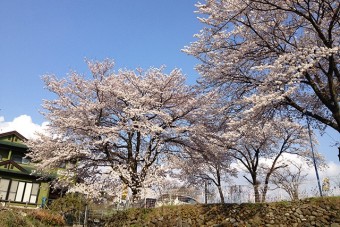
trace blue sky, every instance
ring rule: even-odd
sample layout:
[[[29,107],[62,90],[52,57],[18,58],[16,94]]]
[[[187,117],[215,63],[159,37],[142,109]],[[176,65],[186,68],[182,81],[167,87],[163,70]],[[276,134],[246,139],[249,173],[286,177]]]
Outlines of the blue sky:
[[[198,75],[193,68],[198,62],[195,58],[182,53],[181,48],[195,40],[192,36],[201,29],[202,25],[197,19],[198,15],[194,13],[196,0],[147,0],[141,1],[96,0],[1,0],[0,6],[0,123],[9,122],[22,115],[31,117],[31,122],[40,125],[45,121],[39,113],[43,99],[48,99],[53,96],[45,89],[40,77],[45,74],[53,74],[63,78],[71,69],[81,73],[88,73],[84,59],[102,60],[106,58],[115,59],[116,69],[123,68],[135,69],[137,67],[147,68],[151,66],[158,67],[165,64],[169,71],[175,67],[180,68],[187,75],[189,83],[193,83]],[[333,130],[328,130],[326,134],[320,138],[320,145],[319,149],[328,159],[337,162],[337,149],[329,146],[339,139],[339,134]]]
[[[137,67],[147,68],[151,66],[158,67],[165,64],[169,70],[175,67],[181,68],[191,81],[195,81],[197,74],[193,69],[196,62],[194,58],[183,53],[180,50],[194,40],[193,35],[198,32],[201,26],[193,12],[195,7],[196,0],[157,0],[135,1],[103,0],[24,0],[3,0],[0,4],[0,80],[2,85],[0,91],[0,116],[4,116],[8,120],[22,114],[29,114],[35,122],[40,123],[44,120],[38,112],[43,99],[49,98],[50,94],[43,88],[43,84],[40,78],[43,74],[52,73],[62,78],[72,69],[82,73],[88,73],[84,58],[100,60],[107,58],[115,59],[117,68],[128,68],[133,69]]]

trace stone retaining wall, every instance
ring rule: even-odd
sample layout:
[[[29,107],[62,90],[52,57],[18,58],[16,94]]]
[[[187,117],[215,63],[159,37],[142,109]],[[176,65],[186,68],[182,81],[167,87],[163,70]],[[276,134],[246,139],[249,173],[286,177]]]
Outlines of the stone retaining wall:
[[[224,227],[235,226],[244,226],[249,227],[254,226],[261,226],[272,227],[276,226],[283,227],[318,226],[323,226],[340,227],[340,197],[334,198],[314,199],[295,202],[264,203],[254,204],[231,204],[189,205],[181,206],[163,207],[152,209],[137,209],[119,212],[105,225],[108,226],[146,226],[155,227],[164,226],[175,227],[204,226]]]

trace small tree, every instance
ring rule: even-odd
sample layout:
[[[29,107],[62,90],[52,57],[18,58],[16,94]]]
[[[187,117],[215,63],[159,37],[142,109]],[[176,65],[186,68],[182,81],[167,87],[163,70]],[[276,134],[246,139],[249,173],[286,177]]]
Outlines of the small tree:
[[[177,156],[178,161],[176,166],[182,171],[177,175],[180,175],[180,179],[184,180],[187,184],[202,187],[209,182],[216,186],[219,196],[221,203],[224,203],[224,195],[222,189],[222,185],[230,181],[230,177],[236,175],[236,170],[230,167],[231,159],[227,152],[223,150],[218,150],[218,146],[212,149],[213,146],[211,146],[206,150],[194,151],[192,150],[188,153],[184,154],[178,158]]]
[[[283,154],[288,153],[304,156],[309,155],[305,152],[305,148],[308,144],[308,139],[306,130],[301,126],[287,120],[281,119],[277,119],[272,121],[266,121],[261,125],[259,122],[249,123],[229,132],[225,136],[229,148],[232,155],[238,163],[246,169],[250,176],[244,176],[247,181],[253,186],[255,198],[255,202],[265,202],[271,176],[279,169],[285,167],[281,161]],[[261,183],[263,187],[261,195],[260,193],[260,189]]]
[[[53,76],[45,76],[44,80],[48,89],[56,95],[56,99],[44,101],[44,115],[49,122],[48,133],[44,135],[40,134],[38,139],[30,143],[31,155],[40,168],[45,169],[57,168],[61,163],[68,162],[75,163],[68,169],[72,179],[76,178],[78,182],[91,184],[101,177],[110,176],[107,180],[118,178],[132,190],[133,200],[138,198],[143,183],[148,176],[156,173],[157,160],[168,153],[179,149],[175,148],[185,136],[190,122],[194,121],[195,112],[205,99],[197,99],[197,95],[189,86],[185,85],[185,79],[180,70],[176,69],[167,74],[163,73],[163,68],[151,68],[145,72],[139,69],[135,71],[120,70],[116,73],[112,71],[113,61],[107,60],[103,62],[87,62],[93,78],[88,80],[75,72],[71,72],[68,79],[59,80]]]
[[[303,173],[303,165],[294,162],[289,160],[286,161],[286,166],[280,169],[273,173],[273,175],[271,179],[271,182],[277,186],[277,187],[282,189],[286,192],[287,192],[291,200],[299,200],[299,191],[301,183],[305,180],[308,174],[307,173]]]

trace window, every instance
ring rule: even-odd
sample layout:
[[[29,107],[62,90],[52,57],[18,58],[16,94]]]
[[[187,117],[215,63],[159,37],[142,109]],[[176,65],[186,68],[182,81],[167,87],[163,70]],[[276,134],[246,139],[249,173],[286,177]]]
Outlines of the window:
[[[10,181],[9,179],[0,179],[0,199],[1,199],[5,200],[7,195],[8,188]]]
[[[12,181],[11,183],[10,192],[9,190],[8,200],[13,201],[15,200],[16,193],[18,185],[19,182],[17,181]]]
[[[7,159],[9,154],[9,150],[5,148],[1,147],[0,148],[1,161],[3,159]]]
[[[14,201],[19,202],[23,201],[22,200],[22,196],[24,192],[25,186],[25,182],[19,182],[16,193],[16,196]]]
[[[36,203],[38,197],[39,187],[40,185],[36,183],[33,183],[33,184],[30,197],[30,203]]]
[[[27,157],[27,158],[20,155],[13,155],[11,159],[15,162],[21,164],[29,164],[31,160],[31,159]]]
[[[10,181],[9,179],[1,179],[0,184],[0,196],[4,199],[17,202],[34,203],[38,202],[37,201],[38,193],[40,184],[37,183],[27,182],[18,181],[14,180]],[[8,190],[8,197],[6,199],[7,193]],[[9,183],[10,183],[10,187],[9,188]]]
[[[24,158],[23,156],[22,160],[22,164],[29,164],[30,163],[30,159],[28,158]]]
[[[30,202],[30,197],[32,189],[32,185],[34,184],[30,183],[26,183],[26,187],[24,192],[22,202]]]
[[[12,158],[13,161],[20,164],[22,163],[22,158],[23,160],[22,156],[18,155],[13,155]]]

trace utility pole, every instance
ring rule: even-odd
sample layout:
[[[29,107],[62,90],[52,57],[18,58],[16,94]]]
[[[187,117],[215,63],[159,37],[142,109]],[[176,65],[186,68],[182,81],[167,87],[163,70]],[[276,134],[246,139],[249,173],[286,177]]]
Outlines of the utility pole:
[[[319,176],[317,167],[316,162],[314,151],[312,140],[310,125],[310,121],[308,116],[306,116],[307,120],[308,130],[310,143],[312,154],[313,161],[316,175],[317,179],[318,186],[320,195],[321,197],[323,196]]]

